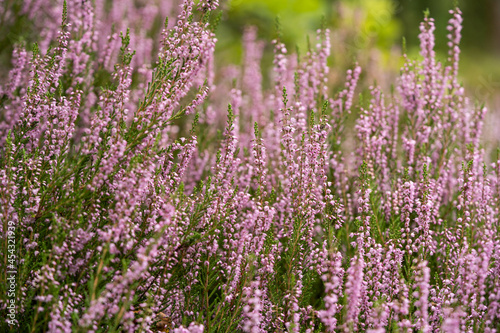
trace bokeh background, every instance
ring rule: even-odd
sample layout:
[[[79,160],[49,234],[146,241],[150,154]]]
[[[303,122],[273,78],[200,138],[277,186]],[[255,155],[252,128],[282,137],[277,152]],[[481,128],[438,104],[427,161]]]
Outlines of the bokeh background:
[[[418,27],[426,10],[436,21],[436,50],[444,59],[446,55],[446,25],[449,18],[448,11],[456,5],[462,9],[464,21],[462,48],[461,74],[465,84],[479,100],[491,99],[500,94],[500,0],[317,0],[231,0],[226,3],[226,13],[218,32],[218,54],[220,62],[239,63],[241,59],[241,35],[245,26],[253,25],[258,27],[260,36],[265,40],[272,40],[276,34],[276,18],[279,17],[283,39],[289,47],[299,46],[299,50],[307,49],[306,33],[312,38],[314,32],[324,21],[332,31],[332,66],[338,65],[342,67],[356,60],[369,69],[377,68],[376,72],[398,71],[401,63],[400,56],[404,37],[408,54],[412,56],[418,56]]]
[[[329,61],[332,68],[330,82],[342,83],[344,71],[357,61],[363,68],[362,84],[366,86],[375,82],[387,89],[397,76],[403,62],[402,54],[404,50],[412,58],[419,58],[419,25],[426,13],[436,21],[436,55],[445,62],[447,56],[447,33],[446,26],[450,17],[449,10],[458,5],[462,11],[464,20],[462,34],[460,70],[459,74],[470,98],[478,104],[485,103],[489,110],[486,117],[483,134],[483,144],[493,160],[496,156],[496,149],[500,144],[500,33],[500,0],[230,0],[225,4],[226,9],[218,31],[217,58],[221,67],[231,63],[240,64],[242,57],[242,46],[241,37],[245,26],[257,26],[260,36],[265,42],[276,38],[276,19],[279,18],[282,39],[291,51],[296,47],[301,53],[307,51],[308,39],[314,44],[315,30],[326,24],[331,30],[332,54]],[[266,69],[272,65],[272,45],[268,43],[263,57],[264,79],[266,79]]]
[[[245,27],[252,25],[258,28],[260,37],[265,41],[271,41],[276,35],[276,18],[279,17],[284,41],[292,51],[296,45],[303,53],[307,48],[307,35],[314,38],[314,31],[324,23],[332,30],[332,49],[331,65],[340,70],[352,65],[355,60],[364,67],[364,72],[383,82],[383,77],[392,71],[398,72],[401,62],[401,52],[404,36],[408,55],[418,57],[418,26],[427,10],[436,21],[437,50],[445,59],[446,51],[446,25],[449,18],[448,11],[457,4],[463,12],[464,22],[462,49],[461,74],[465,84],[481,100],[490,99],[500,93],[500,0],[220,0],[224,9],[224,14],[217,32],[217,58],[220,64],[240,63],[242,56],[241,36]],[[13,45],[23,41],[33,43],[39,32],[29,16],[23,15],[14,20],[4,17],[7,11],[3,10],[0,16],[0,63],[3,69],[9,69]],[[144,6],[153,3],[169,3],[168,7],[177,8],[178,0],[130,0],[121,2],[125,13],[127,5]],[[0,7],[10,7],[14,13],[20,13],[31,1],[2,1]],[[264,60],[264,65],[271,63],[272,46],[268,43]],[[155,35],[161,27],[164,18],[158,17],[158,23],[150,34]],[[48,16],[47,8],[42,7],[36,16]],[[110,5],[113,0],[103,0]],[[61,2],[54,0],[47,0],[47,2]]]

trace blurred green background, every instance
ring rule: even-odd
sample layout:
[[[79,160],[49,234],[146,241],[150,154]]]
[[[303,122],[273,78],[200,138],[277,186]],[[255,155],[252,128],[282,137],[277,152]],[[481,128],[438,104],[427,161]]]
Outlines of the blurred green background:
[[[257,26],[261,39],[269,41],[276,37],[275,20],[279,17],[284,41],[290,50],[298,46],[301,51],[307,48],[306,34],[314,39],[314,31],[320,27],[323,18],[332,32],[332,66],[337,66],[342,69],[352,66],[353,61],[357,61],[364,67],[382,73],[399,71],[402,40],[405,36],[407,49],[410,56],[418,56],[418,41],[419,25],[427,8],[436,22],[436,49],[440,57],[445,59],[447,50],[446,27],[450,15],[448,11],[458,4],[463,13],[464,20],[463,27],[461,74],[465,84],[478,99],[491,99],[500,95],[500,0],[297,0],[229,0],[227,4],[225,14],[217,34],[219,41],[217,46],[219,60],[225,63],[240,63],[242,54],[241,37],[244,27],[250,25]],[[264,64],[269,64],[272,47],[268,45],[264,59]]]

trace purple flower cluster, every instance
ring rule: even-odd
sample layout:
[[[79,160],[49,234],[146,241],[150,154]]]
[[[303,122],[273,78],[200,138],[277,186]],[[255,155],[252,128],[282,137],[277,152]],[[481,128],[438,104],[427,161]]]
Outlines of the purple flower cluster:
[[[279,36],[272,42],[274,58],[268,84],[260,66],[265,46],[252,26],[244,31],[242,67],[215,68],[215,27],[220,17],[218,0],[185,0],[177,7],[169,1],[122,1],[38,0],[1,12],[8,24],[20,16],[30,19],[39,39],[32,49],[21,43],[14,48],[11,65],[0,88],[0,228],[1,232],[0,307],[2,331],[97,332],[441,332],[497,332],[500,328],[500,157],[490,165],[480,140],[486,109],[469,100],[458,78],[462,17],[459,9],[450,11],[448,60],[439,62],[434,49],[434,21],[426,16],[420,27],[420,60],[407,58],[392,91],[384,94],[384,86],[364,84],[361,68],[355,64],[345,75],[345,83],[335,95],[330,81],[330,30],[320,29],[304,56],[290,54]],[[7,278],[13,271],[18,285],[14,295],[9,296]],[[15,304],[15,320],[8,317],[10,303]],[[9,239],[15,239],[15,251],[9,250]]]

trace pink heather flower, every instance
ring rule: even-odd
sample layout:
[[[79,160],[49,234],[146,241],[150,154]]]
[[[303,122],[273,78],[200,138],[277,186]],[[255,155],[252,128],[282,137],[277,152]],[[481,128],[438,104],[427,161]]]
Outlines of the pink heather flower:
[[[246,295],[246,304],[243,308],[243,314],[245,318],[243,321],[243,331],[253,333],[259,333],[264,331],[260,328],[262,320],[262,315],[261,313],[263,309],[261,297],[263,292],[259,288],[259,280],[251,282],[249,287],[245,289]]]
[[[243,37],[244,47],[244,64],[242,82],[243,91],[246,93],[247,97],[248,109],[246,109],[250,118],[250,123],[257,122],[262,125],[265,120],[264,115],[264,104],[262,90],[262,79],[261,66],[260,64],[264,47],[264,43],[260,41],[257,41],[257,29],[254,27],[250,27],[245,30]]]
[[[345,293],[348,299],[346,306],[347,311],[346,314],[346,318],[344,326],[344,330],[347,332],[351,330],[356,330],[359,324],[359,317],[361,308],[363,304],[364,295],[366,291],[365,289],[364,272],[365,263],[363,258],[354,257],[351,261],[351,264],[347,270],[346,275]]]
[[[441,329],[443,332],[450,333],[458,333],[463,331],[464,329],[461,325],[461,317],[463,316],[463,312],[459,309],[454,310],[450,308],[447,308],[443,310],[445,315]]]
[[[187,328],[185,328],[182,326],[173,330],[174,333],[203,333],[204,331],[204,325],[200,324],[191,323]]]
[[[337,320],[336,316],[343,307],[339,304],[342,292],[342,288],[344,272],[341,261],[342,258],[340,253],[336,253],[331,260],[323,262],[322,269],[326,271],[321,277],[325,285],[325,308],[327,309],[318,311],[318,316],[326,327],[329,332],[334,332],[337,326]]]
[[[417,319],[416,327],[424,332],[429,332],[430,330],[428,319],[429,294],[430,270],[427,266],[427,262],[423,261],[417,265],[417,275],[414,287],[417,290],[412,294],[417,300],[415,301],[416,313],[415,315]]]

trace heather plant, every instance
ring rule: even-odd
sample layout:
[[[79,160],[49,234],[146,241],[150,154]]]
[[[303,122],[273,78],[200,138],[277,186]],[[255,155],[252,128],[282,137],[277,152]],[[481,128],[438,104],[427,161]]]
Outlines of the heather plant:
[[[264,90],[261,64],[264,42],[258,40],[255,28],[245,29],[243,66],[216,69],[214,64],[215,28],[220,17],[217,0],[183,1],[177,9],[168,2],[131,2],[129,7],[106,1],[44,1],[1,7],[5,23],[15,25],[17,16],[30,17],[39,30],[38,41],[31,48],[24,42],[15,45],[10,68],[0,88],[0,137],[1,295],[2,331],[51,332],[332,332],[336,331],[399,332],[494,332],[500,329],[500,158],[486,166],[481,134],[486,108],[468,99],[458,77],[462,17],[459,9],[452,10],[448,27],[449,53],[445,63],[436,60],[433,20],[426,15],[420,27],[420,59],[408,59],[389,93],[375,83],[357,97],[362,69],[356,63],[346,72],[344,87],[334,93],[329,83],[330,30],[321,28],[302,56],[290,53],[278,34],[273,42],[274,54],[270,88]],[[62,13],[60,20],[35,13],[43,5],[48,13]],[[159,15],[171,18],[160,26]]]

